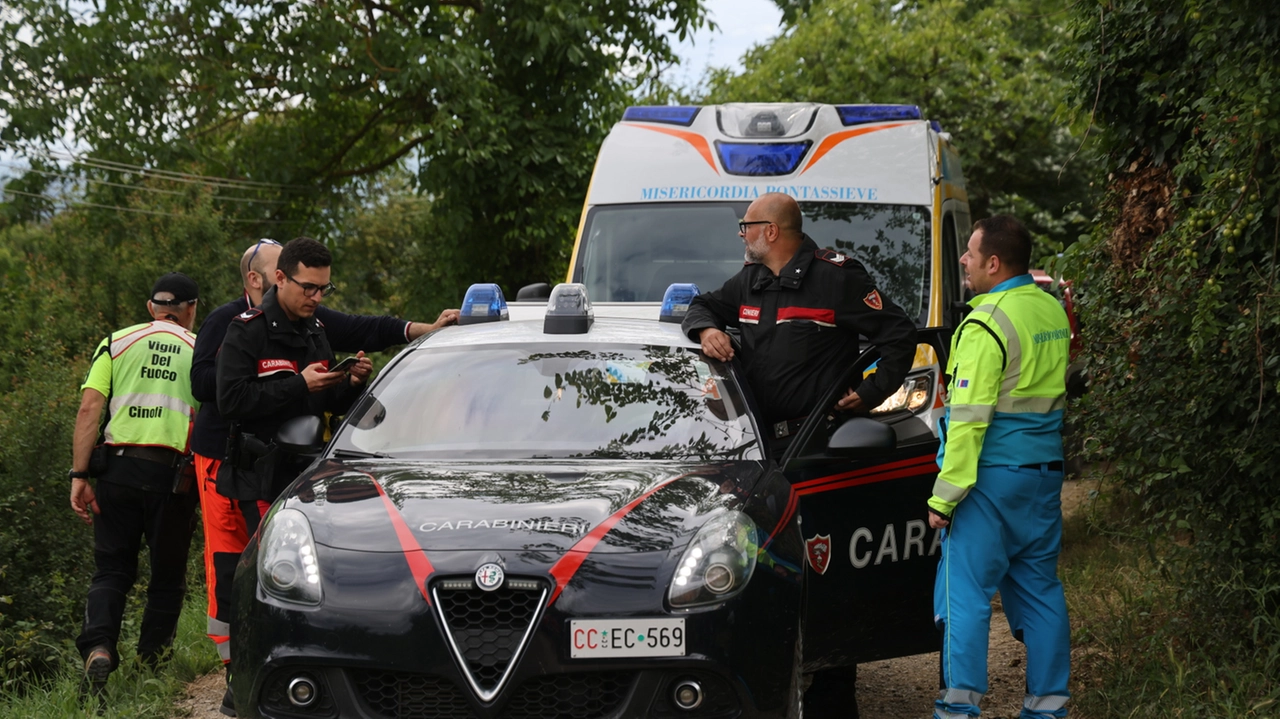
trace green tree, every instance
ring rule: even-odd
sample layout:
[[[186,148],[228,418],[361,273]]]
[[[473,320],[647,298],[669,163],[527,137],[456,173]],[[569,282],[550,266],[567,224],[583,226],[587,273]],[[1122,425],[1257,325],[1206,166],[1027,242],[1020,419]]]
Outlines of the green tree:
[[[431,262],[455,266],[472,280],[487,279],[512,287],[553,276],[564,267],[596,147],[635,85],[673,58],[665,26],[682,36],[705,20],[700,0],[401,0],[338,3],[196,0],[178,5],[162,0],[126,0],[90,6],[74,1],[14,0],[0,16],[0,114],[9,116],[0,139],[25,146],[56,141],[70,133],[99,159],[163,169],[190,162],[207,174],[267,184],[238,187],[239,196],[264,202],[234,202],[231,190],[214,195],[219,211],[244,219],[288,221],[290,231],[320,233],[333,229],[332,214],[350,194],[368,190],[359,182],[401,162],[417,170],[417,189],[431,198],[432,232],[443,238]],[[127,167],[101,165],[81,171],[117,176]]]
[[[1073,208],[1087,201],[1092,155],[1085,151],[1068,163],[1082,142],[1066,125],[1058,112],[1070,88],[1070,73],[1055,60],[1055,50],[1065,41],[1065,3],[1060,0],[906,0],[776,0],[790,20],[776,38],[747,52],[741,70],[715,69],[708,79],[708,101],[810,101],[830,103],[913,103],[952,134],[962,154],[973,214],[976,218],[997,212],[1012,212],[1027,220],[1041,241],[1040,255],[1058,250],[1083,231],[1082,217]]]

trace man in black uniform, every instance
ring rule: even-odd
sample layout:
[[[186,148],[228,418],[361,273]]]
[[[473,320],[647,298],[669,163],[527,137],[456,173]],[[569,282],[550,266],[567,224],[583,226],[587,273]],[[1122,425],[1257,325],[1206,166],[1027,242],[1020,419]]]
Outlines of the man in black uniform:
[[[797,202],[787,194],[769,193],[752,202],[738,226],[744,241],[746,266],[718,290],[694,297],[681,329],[701,345],[705,355],[729,362],[735,354],[724,327],[737,327],[741,335],[743,368],[775,450],[782,450],[810,412],[834,410],[867,413],[899,388],[913,364],[917,341],[915,326],[903,311],[880,293],[861,262],[832,250],[820,249],[802,230],[802,215]],[[805,694],[805,708],[812,717],[856,717],[856,667],[819,670]],[[853,389],[848,389],[834,408],[815,407],[821,396],[859,356],[859,334],[881,351],[876,373]]]
[[[274,240],[263,238],[243,252],[240,263],[244,295],[211,311],[197,336],[191,370],[191,391],[202,404],[192,431],[191,446],[194,453],[204,532],[205,569],[208,610],[207,632],[225,664],[230,661],[230,592],[236,564],[250,536],[249,526],[256,526],[266,501],[238,501],[217,494],[215,483],[228,441],[229,423],[217,409],[217,357],[230,323],[236,316],[261,303],[264,293],[273,286],[282,245]],[[434,323],[411,322],[388,316],[347,315],[320,304],[316,309],[316,317],[323,325],[327,339],[335,352],[380,351],[409,341],[457,321],[458,309],[445,309]],[[225,714],[234,712],[228,692],[222,707]]]

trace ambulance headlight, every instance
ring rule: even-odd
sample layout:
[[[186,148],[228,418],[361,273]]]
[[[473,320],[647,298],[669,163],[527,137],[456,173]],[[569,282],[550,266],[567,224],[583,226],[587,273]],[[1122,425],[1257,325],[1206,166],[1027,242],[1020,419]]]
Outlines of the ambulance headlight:
[[[665,292],[659,318],[661,322],[681,323],[688,311],[692,299],[700,293],[698,285],[690,283],[677,283],[669,286]]]
[[[496,283],[472,284],[466,292],[460,311],[458,324],[465,325],[486,322],[509,320],[509,315],[507,305],[501,289]]]
[[[582,334],[588,331],[594,319],[594,314],[584,283],[561,283],[554,288],[548,301],[544,324],[544,334]]]
[[[703,526],[685,550],[678,564],[669,588],[668,597],[671,607],[682,608],[722,602],[738,594],[745,588],[755,568],[759,544],[759,532],[754,522],[742,512],[734,510],[719,515]]]
[[[259,584],[266,593],[280,600],[301,604],[318,605],[323,597],[316,548],[308,521],[303,513],[295,509],[279,509],[264,520],[259,548],[257,572]]]
[[[899,410],[906,409],[914,413],[921,412],[931,407],[932,391],[937,379],[932,370],[921,374],[909,376],[898,390],[881,404],[871,411],[872,414],[883,414]]]

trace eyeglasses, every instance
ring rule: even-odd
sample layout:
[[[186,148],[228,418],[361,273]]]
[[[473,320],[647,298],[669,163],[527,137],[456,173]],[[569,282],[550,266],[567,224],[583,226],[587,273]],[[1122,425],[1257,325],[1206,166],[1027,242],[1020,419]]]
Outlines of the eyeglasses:
[[[198,301],[196,299],[188,300],[168,300],[154,299],[154,298],[150,301],[157,306],[169,306],[169,307],[187,304],[194,304]]]
[[[247,266],[251,268],[253,261],[261,246],[265,244],[279,246],[282,244],[272,239],[265,238],[259,240],[255,245],[248,261]]]
[[[287,274],[284,274],[288,280],[301,287],[303,294],[308,298],[313,297],[318,293],[323,297],[329,296],[337,289],[335,284],[330,282],[322,286],[311,283],[305,283],[299,282]]]
[[[773,224],[773,222],[766,220],[754,221],[738,220],[739,234],[745,234],[747,227],[752,225],[765,224]]]

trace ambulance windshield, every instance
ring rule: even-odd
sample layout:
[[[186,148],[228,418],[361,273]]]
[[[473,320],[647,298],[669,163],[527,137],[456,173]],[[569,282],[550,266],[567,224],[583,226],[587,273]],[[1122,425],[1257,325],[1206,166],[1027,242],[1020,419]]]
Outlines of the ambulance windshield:
[[[585,283],[594,302],[661,302],[666,287],[675,282],[693,282],[704,292],[716,289],[743,267],[743,240],[737,236],[737,221],[746,213],[747,202],[715,203],[656,203],[596,206],[589,211],[573,280]],[[820,247],[833,249],[858,259],[869,271],[881,291],[921,324],[926,323],[930,269],[930,222],[927,208],[903,205],[801,202],[805,231]]]

